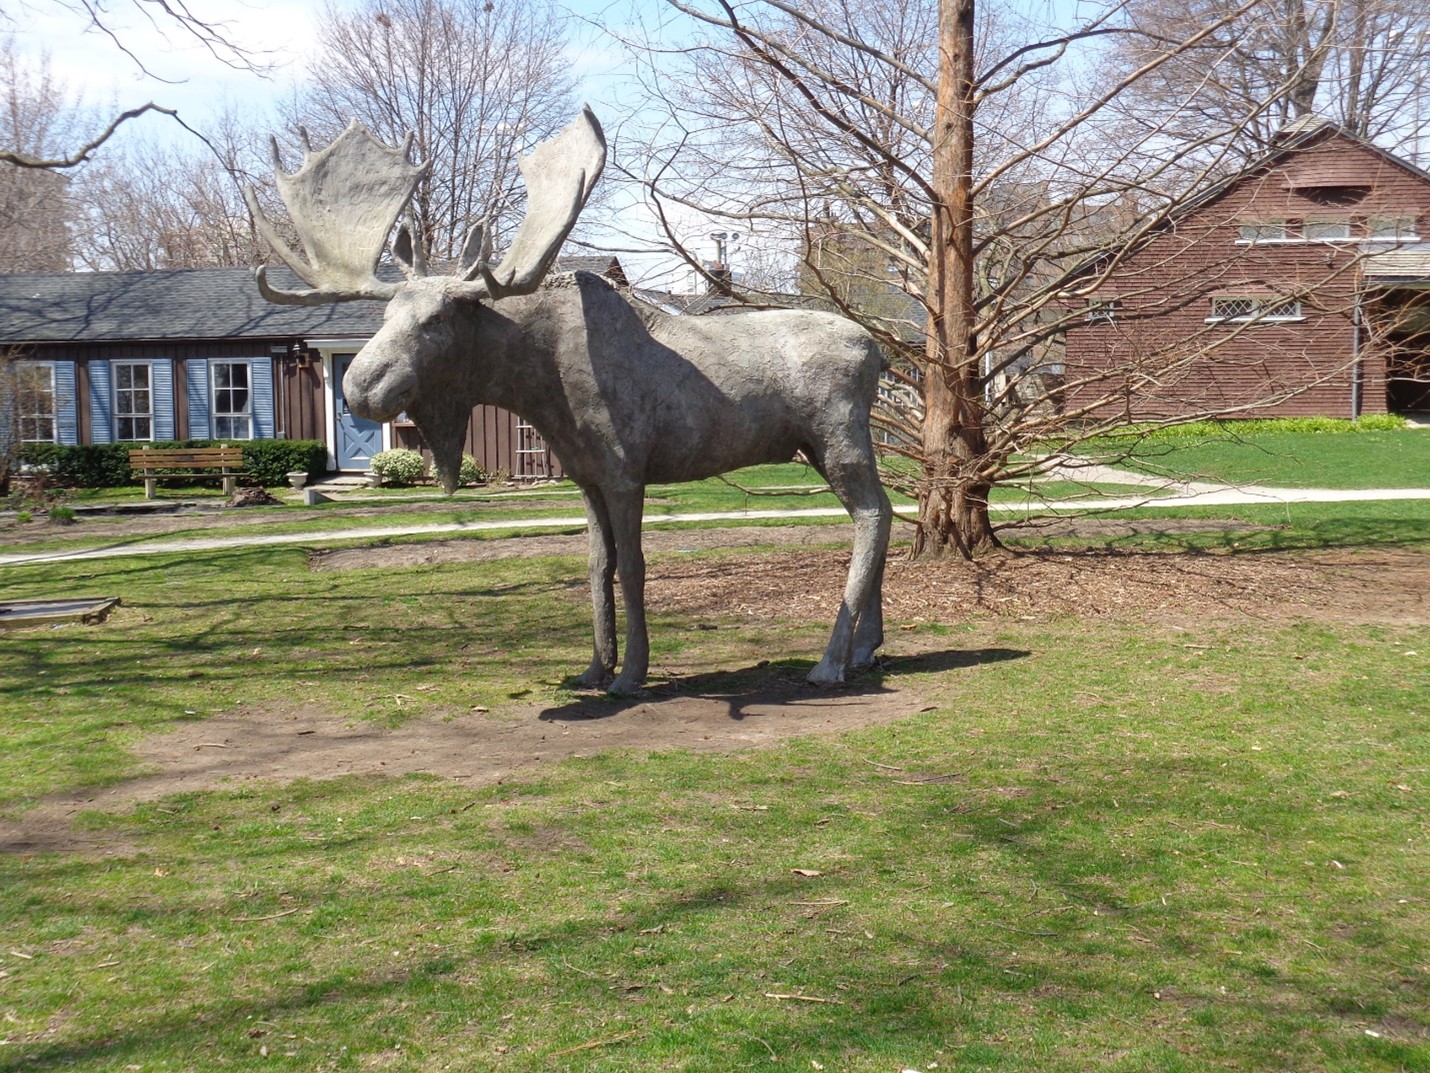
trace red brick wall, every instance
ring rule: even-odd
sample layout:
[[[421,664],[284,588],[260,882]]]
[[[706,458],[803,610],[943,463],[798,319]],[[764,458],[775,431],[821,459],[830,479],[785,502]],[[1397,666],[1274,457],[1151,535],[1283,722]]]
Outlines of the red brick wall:
[[[1120,412],[1136,420],[1208,411],[1229,416],[1352,416],[1353,376],[1359,336],[1362,413],[1384,412],[1386,404],[1384,362],[1369,344],[1370,332],[1354,328],[1362,240],[1370,216],[1414,216],[1421,231],[1430,227],[1430,183],[1373,150],[1339,134],[1329,134],[1233,184],[1218,197],[1189,212],[1118,267],[1087,297],[1120,303],[1112,324],[1085,323],[1076,309],[1067,334],[1067,411]],[[1300,236],[1304,220],[1349,219],[1353,242],[1239,242],[1242,222],[1288,221],[1288,235]],[[1301,318],[1288,322],[1210,323],[1213,298],[1301,298]],[[1312,181],[1358,184],[1354,189],[1307,186]]]

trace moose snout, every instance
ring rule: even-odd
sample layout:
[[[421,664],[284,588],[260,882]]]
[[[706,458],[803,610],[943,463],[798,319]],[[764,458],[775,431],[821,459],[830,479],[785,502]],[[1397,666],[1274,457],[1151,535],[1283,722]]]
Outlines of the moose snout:
[[[415,371],[408,366],[387,362],[363,350],[351,364],[344,378],[343,392],[349,408],[360,417],[376,421],[389,421],[408,408],[416,388]]]

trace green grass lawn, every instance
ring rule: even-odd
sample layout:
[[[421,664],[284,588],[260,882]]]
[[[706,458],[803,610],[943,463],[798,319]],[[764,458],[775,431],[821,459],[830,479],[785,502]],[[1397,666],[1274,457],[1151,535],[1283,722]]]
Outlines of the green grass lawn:
[[[1239,432],[1232,424],[1223,434],[1153,437],[1138,445],[1136,462],[1115,464],[1160,476],[1235,484],[1258,484],[1276,487],[1371,488],[1430,488],[1430,430],[1411,429],[1342,434],[1306,432],[1256,431]]]
[[[978,619],[930,624],[891,639],[929,653],[885,670],[881,683],[909,696],[908,716],[888,726],[730,755],[598,754],[484,788],[436,778],[250,784],[76,818],[80,826],[133,847],[120,853],[0,854],[0,1070],[190,1070],[799,1071],[994,1070],[1039,1073],[1320,1070],[1338,1073],[1430,1070],[1430,933],[1425,888],[1430,630],[1420,626],[1229,620],[1176,626],[1107,619]],[[0,650],[0,816],[19,817],[43,794],[132,777],[136,738],[244,705],[275,713],[308,705],[381,728],[396,719],[505,720],[521,705],[565,703],[563,679],[590,655],[583,562],[575,558],[313,573],[299,549],[263,549],[5,570],[0,581],[12,597],[75,589],[122,594],[125,604],[103,627],[7,632]],[[757,688],[762,659],[798,669],[812,664],[826,624],[729,618],[711,632],[678,615],[654,616],[655,666],[731,670],[729,689]]]

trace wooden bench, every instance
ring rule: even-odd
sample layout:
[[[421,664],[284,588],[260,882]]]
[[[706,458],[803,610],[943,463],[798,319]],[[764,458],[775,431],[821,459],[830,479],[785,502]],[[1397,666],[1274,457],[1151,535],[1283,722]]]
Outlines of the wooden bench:
[[[236,492],[238,477],[247,475],[243,472],[243,448],[222,445],[218,447],[192,448],[139,448],[129,450],[128,455],[131,468],[135,474],[143,478],[146,499],[156,499],[157,480],[177,478],[191,480],[220,478],[225,495],[231,496]]]

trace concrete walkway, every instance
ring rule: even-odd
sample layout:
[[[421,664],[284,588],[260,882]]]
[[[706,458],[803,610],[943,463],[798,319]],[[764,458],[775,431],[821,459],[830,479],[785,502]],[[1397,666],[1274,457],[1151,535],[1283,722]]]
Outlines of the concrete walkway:
[[[539,529],[585,529],[585,515],[560,517],[340,529],[279,534],[167,540],[160,538],[136,539],[92,548],[0,556],[0,567],[145,555],[221,551],[236,548],[293,545],[323,545],[347,541],[367,541],[394,537],[456,535]],[[1145,496],[1093,497],[1063,501],[1045,501],[1030,496],[1025,502],[997,502],[989,507],[993,514],[1102,512],[1143,507],[1172,508],[1186,507],[1412,500],[1430,500],[1430,489],[1297,489],[1193,484],[1171,496]],[[756,521],[848,518],[843,508],[811,508],[807,509],[663,514],[646,514],[645,527],[683,523],[717,523],[734,526]],[[1122,471],[1110,470],[1118,476],[1105,478],[1112,483],[1129,483]],[[913,506],[901,506],[895,512],[907,517],[915,513]]]

